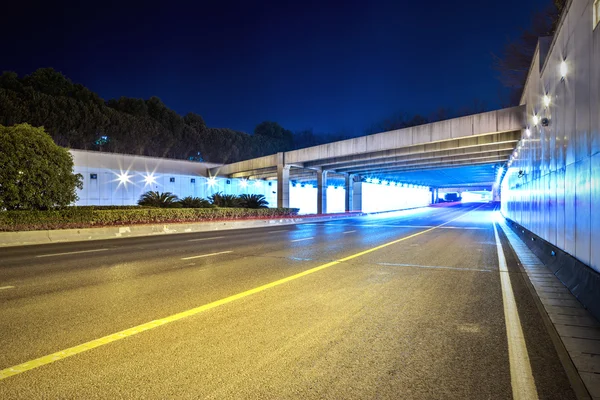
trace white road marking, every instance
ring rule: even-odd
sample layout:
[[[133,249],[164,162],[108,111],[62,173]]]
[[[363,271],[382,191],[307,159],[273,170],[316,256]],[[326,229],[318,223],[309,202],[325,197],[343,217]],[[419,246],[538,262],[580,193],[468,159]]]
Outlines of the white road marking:
[[[342,233],[344,234],[353,233],[357,231],[355,230],[350,230],[352,231],[346,231]]]
[[[4,287],[0,287],[0,290],[11,289],[16,287],[14,286],[2,286]]]
[[[358,225],[356,226],[369,227],[381,227],[404,228],[414,228],[425,229],[432,228],[435,226],[421,225],[406,225],[384,224],[366,224],[364,225]],[[450,229],[471,230],[483,230],[487,228],[479,227],[467,227],[447,226],[443,226],[438,229]]]
[[[538,399],[537,391],[532,373],[531,366],[513,291],[503,250],[495,223],[493,224],[498,256],[506,329],[507,334],[513,399],[520,400]]]
[[[48,257],[65,255],[78,254],[106,251],[110,249],[95,249],[93,250],[78,251],[72,252],[58,253],[41,255],[35,256],[37,258]]]
[[[212,240],[226,238],[223,236],[219,236],[217,237],[203,238],[195,239],[191,239],[187,241],[191,242],[200,241]]]
[[[494,269],[474,268],[455,267],[441,266],[429,266],[413,264],[406,264],[386,263],[378,263],[378,265],[387,266],[391,266],[412,267],[430,269],[438,269],[459,270],[464,271],[485,272],[492,272]]]
[[[296,242],[308,240],[314,239],[314,237],[308,237],[310,238],[306,238],[291,240],[291,242]]]
[[[207,254],[195,256],[181,258],[181,260],[188,260],[193,259],[206,257],[224,254],[232,253],[234,251],[222,251],[224,252],[220,252]]]

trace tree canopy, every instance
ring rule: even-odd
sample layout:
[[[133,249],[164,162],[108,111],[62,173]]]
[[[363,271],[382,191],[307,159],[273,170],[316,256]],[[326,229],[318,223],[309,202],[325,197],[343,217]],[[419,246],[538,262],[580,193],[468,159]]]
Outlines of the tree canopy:
[[[0,124],[7,126],[23,123],[44,127],[58,145],[71,148],[131,154],[215,162],[232,162],[292,149],[292,133],[272,121],[259,124],[255,135],[224,128],[208,128],[200,115],[193,113],[181,116],[169,108],[157,97],[152,97],[147,100],[123,97],[106,101],[82,85],[74,83],[62,74],[51,68],[43,68],[21,78],[15,72],[4,72],[0,77]]]
[[[0,126],[0,209],[13,210],[21,209],[32,210],[44,210],[66,206],[77,200],[76,188],[82,188],[82,176],[73,173],[73,160],[71,154],[65,149],[55,144],[50,136],[41,128],[35,128],[28,124],[20,124],[10,127]]]

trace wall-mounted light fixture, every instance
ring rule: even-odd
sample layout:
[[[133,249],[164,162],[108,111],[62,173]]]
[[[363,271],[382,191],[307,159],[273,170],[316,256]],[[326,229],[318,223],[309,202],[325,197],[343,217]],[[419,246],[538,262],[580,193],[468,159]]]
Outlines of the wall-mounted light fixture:
[[[156,182],[156,178],[153,174],[149,174],[144,177],[144,182],[147,184],[152,184]]]
[[[561,77],[561,79],[565,79],[566,76],[568,72],[568,65],[565,59],[560,64],[559,68],[559,72]]]
[[[543,102],[546,107],[548,107],[550,105],[551,101],[551,97],[547,94],[543,96]]]

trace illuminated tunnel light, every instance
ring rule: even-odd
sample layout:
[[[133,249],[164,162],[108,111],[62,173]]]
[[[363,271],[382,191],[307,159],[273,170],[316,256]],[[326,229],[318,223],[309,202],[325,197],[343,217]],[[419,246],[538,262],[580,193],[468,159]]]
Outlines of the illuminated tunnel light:
[[[560,65],[559,70],[560,74],[563,79],[565,78],[568,72],[568,65],[566,62],[566,60],[563,60]]]
[[[529,137],[531,136],[531,131],[528,127],[525,131],[526,136]]]
[[[121,173],[117,175],[117,178],[120,184],[125,184],[131,182],[130,180],[131,176],[130,177],[126,171],[125,173]]]
[[[546,94],[545,96],[544,94],[543,101],[544,105],[547,107],[549,106],[551,102],[551,97]]]
[[[145,184],[150,185],[156,183],[156,178],[153,174],[149,174],[144,177]]]
[[[212,178],[209,178],[207,183],[208,183],[209,186],[213,186],[217,183],[217,179],[214,177],[210,177]]]
[[[536,115],[534,115],[533,118],[533,124],[537,126],[539,122],[539,117]]]

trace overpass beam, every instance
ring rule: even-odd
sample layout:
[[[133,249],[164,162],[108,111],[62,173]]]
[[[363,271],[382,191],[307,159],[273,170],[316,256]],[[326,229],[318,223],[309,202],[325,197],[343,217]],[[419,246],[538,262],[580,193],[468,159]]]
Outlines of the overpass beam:
[[[317,171],[317,214],[327,214],[327,171]]]
[[[289,208],[289,183],[290,165],[287,166],[282,163],[278,163],[277,168],[277,208]]]

